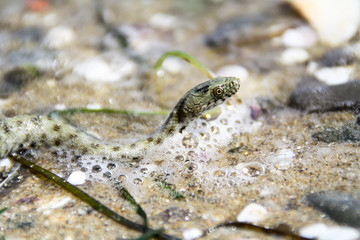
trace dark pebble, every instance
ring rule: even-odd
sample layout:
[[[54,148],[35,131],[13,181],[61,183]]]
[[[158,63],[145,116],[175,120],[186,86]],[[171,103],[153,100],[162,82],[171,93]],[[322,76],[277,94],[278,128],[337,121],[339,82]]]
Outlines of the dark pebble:
[[[313,134],[313,137],[320,141],[327,142],[325,143],[338,142],[344,142],[348,141],[355,142],[360,141],[360,127],[357,125],[352,125],[350,126],[345,126],[339,129],[329,128],[323,131]]]
[[[297,26],[300,22],[299,16],[289,4],[284,3],[280,4],[268,6],[266,3],[261,7],[264,8],[253,14],[244,15],[242,16],[233,18],[222,23],[206,36],[205,42],[208,47],[217,48],[225,47],[230,43],[240,45],[253,43],[268,39],[279,35],[289,28]],[[277,26],[276,28],[272,28],[272,26]]]
[[[355,198],[351,195],[334,192],[335,193],[328,193],[320,192],[318,193],[314,193],[307,195],[307,200],[311,205],[325,213],[331,218],[339,223],[343,224],[347,224],[353,227],[360,227],[360,203],[359,199]]]
[[[339,48],[333,49],[324,54],[319,61],[322,66],[329,67],[340,66],[344,66],[352,64],[356,61],[356,57],[354,52],[348,48],[341,47],[343,48]]]
[[[5,73],[2,80],[0,82],[0,97],[4,98],[9,96],[12,93],[16,91],[21,89],[24,86],[39,76],[39,72],[35,67],[31,66],[26,66],[28,67],[18,67]]]
[[[360,80],[351,81],[343,84],[329,86],[319,81],[315,78],[310,76],[305,78],[295,89],[291,95],[289,102],[289,106],[295,108],[302,110],[311,111],[330,111],[335,110],[352,109],[360,107]]]

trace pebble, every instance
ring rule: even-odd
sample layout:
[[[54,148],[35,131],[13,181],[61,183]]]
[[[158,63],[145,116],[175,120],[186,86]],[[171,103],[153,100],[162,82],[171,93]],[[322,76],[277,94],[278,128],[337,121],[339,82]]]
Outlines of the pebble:
[[[352,64],[356,61],[356,55],[355,53],[357,50],[350,47],[339,47],[326,52],[321,58],[319,61],[321,65],[327,67],[344,66]]]
[[[69,27],[65,26],[58,26],[49,30],[49,31],[45,37],[44,42],[45,44],[51,48],[59,49],[63,47],[67,46],[71,44],[75,41],[76,37],[76,35],[73,29]]]
[[[353,227],[360,227],[360,202],[358,199],[351,195],[338,192],[327,193],[323,192],[317,193],[312,193],[306,196],[309,203],[313,206],[327,214],[330,217],[339,223],[346,224]]]
[[[185,230],[183,233],[183,238],[186,240],[191,240],[201,237],[203,234],[202,230],[201,230],[197,228],[192,228]]]
[[[243,80],[248,78],[249,74],[248,70],[244,67],[239,65],[228,65],[222,67],[217,71],[217,75],[220,76],[230,77],[230,76],[239,78],[243,84]]]
[[[281,55],[281,60],[280,58],[281,63],[285,64],[286,65],[291,65],[305,62],[306,61],[309,59],[309,55],[307,51],[305,49],[301,48],[289,48],[285,50],[284,50],[282,54]]]
[[[340,84],[348,82],[350,78],[353,71],[353,67],[352,66],[346,67],[348,66],[342,66],[338,67],[329,67],[321,68],[315,71],[314,74],[319,80],[329,85],[333,85]]]
[[[309,225],[308,225],[304,227],[299,230],[299,234],[303,237],[312,239],[317,237],[325,233],[328,229],[328,227],[323,223],[317,223]]]
[[[256,223],[260,221],[264,218],[267,213],[267,209],[264,207],[258,204],[254,203],[250,203],[243,209],[237,217],[237,221],[239,222]]]
[[[75,171],[71,173],[67,180],[67,181],[73,185],[80,185],[84,184],[86,180],[86,176],[85,173],[84,173],[80,171]]]
[[[342,84],[329,86],[324,83],[319,81],[315,78],[311,76],[306,76],[298,85],[294,90],[290,97],[289,102],[289,106],[299,109],[303,110],[312,111],[327,111],[334,110],[347,109],[356,107],[360,107],[360,97],[359,93],[360,89],[360,80],[349,81],[349,82]]]
[[[299,232],[301,236],[306,238],[313,239],[315,238],[319,240],[355,240],[359,238],[360,237],[359,233],[356,229],[348,227],[340,226],[326,226],[325,224],[321,223],[316,223],[304,227],[299,230]]]
[[[176,23],[178,22],[178,19],[174,16],[162,13],[156,13],[150,18],[149,23],[152,27],[157,28],[163,30],[170,30],[176,27]]]
[[[112,67],[104,60],[100,57],[95,57],[86,60],[80,63],[74,67],[73,71],[77,74],[83,77],[87,80],[93,82],[112,82],[119,81],[122,77],[127,76],[133,72],[135,67],[133,63],[128,61],[123,63],[121,67],[117,66],[116,67]]]
[[[46,203],[41,205],[37,210],[38,211],[43,211],[47,213],[45,214],[49,214],[51,213],[50,209],[51,210],[63,207],[64,206],[71,201],[71,198],[69,197],[57,197]]]
[[[180,73],[184,69],[184,65],[182,61],[178,59],[174,58],[168,58],[165,62],[164,60],[163,67],[162,65],[163,70],[171,74],[173,74],[175,75]]]
[[[357,0],[341,0],[343,1],[335,0],[288,0],[305,18],[317,32],[321,41],[332,46],[337,46],[348,41],[350,39],[356,34],[358,28],[360,17],[360,2]]]
[[[10,171],[14,164],[9,158],[4,158],[0,160],[0,172],[5,172],[3,171],[7,172]]]
[[[307,48],[312,46],[317,42],[318,38],[316,32],[311,28],[307,26],[303,26],[293,29],[289,29],[285,31],[283,35],[281,37],[283,44],[287,47]]]

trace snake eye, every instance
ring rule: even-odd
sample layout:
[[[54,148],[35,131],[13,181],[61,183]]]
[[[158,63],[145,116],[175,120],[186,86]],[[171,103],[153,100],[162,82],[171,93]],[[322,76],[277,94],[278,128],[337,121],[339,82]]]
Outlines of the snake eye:
[[[221,86],[218,86],[213,89],[213,94],[216,96],[221,96],[223,94],[224,90]]]

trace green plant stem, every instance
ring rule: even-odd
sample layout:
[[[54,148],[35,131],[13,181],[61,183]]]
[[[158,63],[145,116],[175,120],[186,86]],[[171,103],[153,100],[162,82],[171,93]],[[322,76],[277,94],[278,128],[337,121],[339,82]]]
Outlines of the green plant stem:
[[[205,75],[210,79],[212,79],[216,77],[216,76],[217,75],[207,68],[201,63],[196,59],[190,55],[184,52],[173,50],[175,51],[171,51],[167,52],[160,57],[156,63],[154,67],[154,69],[156,72],[157,73],[160,69],[161,68],[163,63],[168,56],[175,56],[180,58],[188,62]]]
[[[11,159],[20,163],[24,166],[28,168],[54,182],[80,199],[88,204],[93,208],[98,211],[102,213],[113,220],[121,224],[137,231],[142,232],[154,231],[153,229],[147,228],[143,225],[134,222],[118,214],[107,207],[77,187],[73,185],[51,172],[29,161],[24,158],[19,156],[13,155],[14,156],[9,156]],[[158,232],[157,236],[159,239],[170,240],[179,240],[178,238]]]

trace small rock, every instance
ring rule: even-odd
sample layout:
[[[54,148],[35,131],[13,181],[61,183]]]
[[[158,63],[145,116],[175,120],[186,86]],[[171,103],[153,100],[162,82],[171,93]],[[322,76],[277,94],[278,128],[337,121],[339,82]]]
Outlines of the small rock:
[[[299,48],[290,48],[283,51],[283,53],[281,55],[281,62],[286,65],[291,65],[299,63],[302,63],[308,60],[309,59],[309,55],[307,51],[305,49]]]
[[[39,211],[43,211],[47,213],[48,214],[50,214],[52,209],[60,208],[64,206],[71,201],[71,198],[69,197],[56,197],[49,202],[42,205],[36,210]]]
[[[305,48],[307,48],[313,46],[317,41],[317,35],[315,31],[311,28],[307,26],[301,26],[301,27],[294,29],[289,29],[285,31],[281,38],[284,45],[288,47]]]
[[[359,233],[356,229],[348,227],[329,227],[322,223],[314,223],[316,224],[309,225],[302,228],[299,230],[301,236],[307,238],[311,239],[326,240],[355,240],[359,238]]]
[[[237,221],[239,222],[256,223],[260,221],[264,218],[267,213],[267,209],[259,204],[251,203],[245,207],[237,217]]]
[[[163,30],[170,30],[177,26],[176,25],[178,21],[176,17],[174,16],[162,13],[156,13],[150,18],[149,22],[152,27],[157,28]]]
[[[0,160],[0,172],[9,172],[14,165],[14,162],[12,161],[8,158],[4,158]]]
[[[356,80],[352,81],[342,84],[329,86],[319,81],[315,78],[311,76],[307,76],[300,82],[291,95],[289,102],[289,106],[303,110],[312,111],[326,111],[340,109],[344,109],[355,108],[360,106],[360,80]]]
[[[358,29],[360,17],[360,2],[357,0],[344,0],[340,1],[336,0],[288,0],[308,21],[316,30],[321,40],[322,41],[332,46],[336,46],[348,41],[348,40],[354,36]]]
[[[119,80],[123,77],[133,73],[135,67],[133,63],[129,61],[124,62],[121,67],[117,66],[116,68],[109,65],[106,61],[99,57],[95,57],[84,61],[77,65],[73,70],[77,74],[84,77],[86,79],[93,82],[114,82]]]
[[[189,229],[188,229],[183,232],[183,236],[185,240],[191,240],[201,237],[203,234],[202,230],[201,230],[197,228],[191,228]]]
[[[353,67],[332,67],[330,68],[321,68],[315,71],[314,74],[318,79],[325,83],[329,85],[333,85],[340,84],[348,82],[351,75],[353,71]]]
[[[344,66],[352,64],[356,61],[356,56],[355,52],[347,47],[339,47],[341,48],[336,48],[329,51],[324,54],[319,61],[321,65],[327,67]]]
[[[325,232],[329,229],[328,228],[324,223],[316,223],[304,227],[299,230],[300,235],[303,237],[311,239],[315,238],[321,235],[322,234],[327,233]]]
[[[244,67],[239,65],[228,65],[222,67],[217,71],[217,75],[220,76],[226,76],[230,77],[230,76],[234,77],[238,77],[241,81],[248,78],[249,74],[248,70]]]
[[[50,30],[47,34],[43,42],[51,48],[53,48],[57,49],[69,45],[73,43],[76,37],[76,35],[73,29],[69,27],[65,26],[58,26],[51,29]]]
[[[86,180],[86,176],[85,173],[84,173],[80,171],[75,171],[71,173],[67,180],[70,183],[74,185],[80,185],[84,184]]]
[[[337,222],[342,223],[348,224],[349,226],[356,227],[360,227],[360,201],[351,195],[337,192],[329,193],[320,192],[318,193],[314,193],[307,195],[307,199],[309,203],[320,210],[324,212]]]
[[[328,227],[326,232],[325,232],[318,236],[317,240],[358,240],[360,236],[359,232],[356,229],[344,226],[338,227],[334,226],[336,227]]]
[[[12,93],[19,90],[35,79],[40,75],[40,73],[37,68],[31,65],[26,66],[22,67],[17,67],[5,73],[3,77],[3,81],[0,82],[0,97],[7,97]]]

